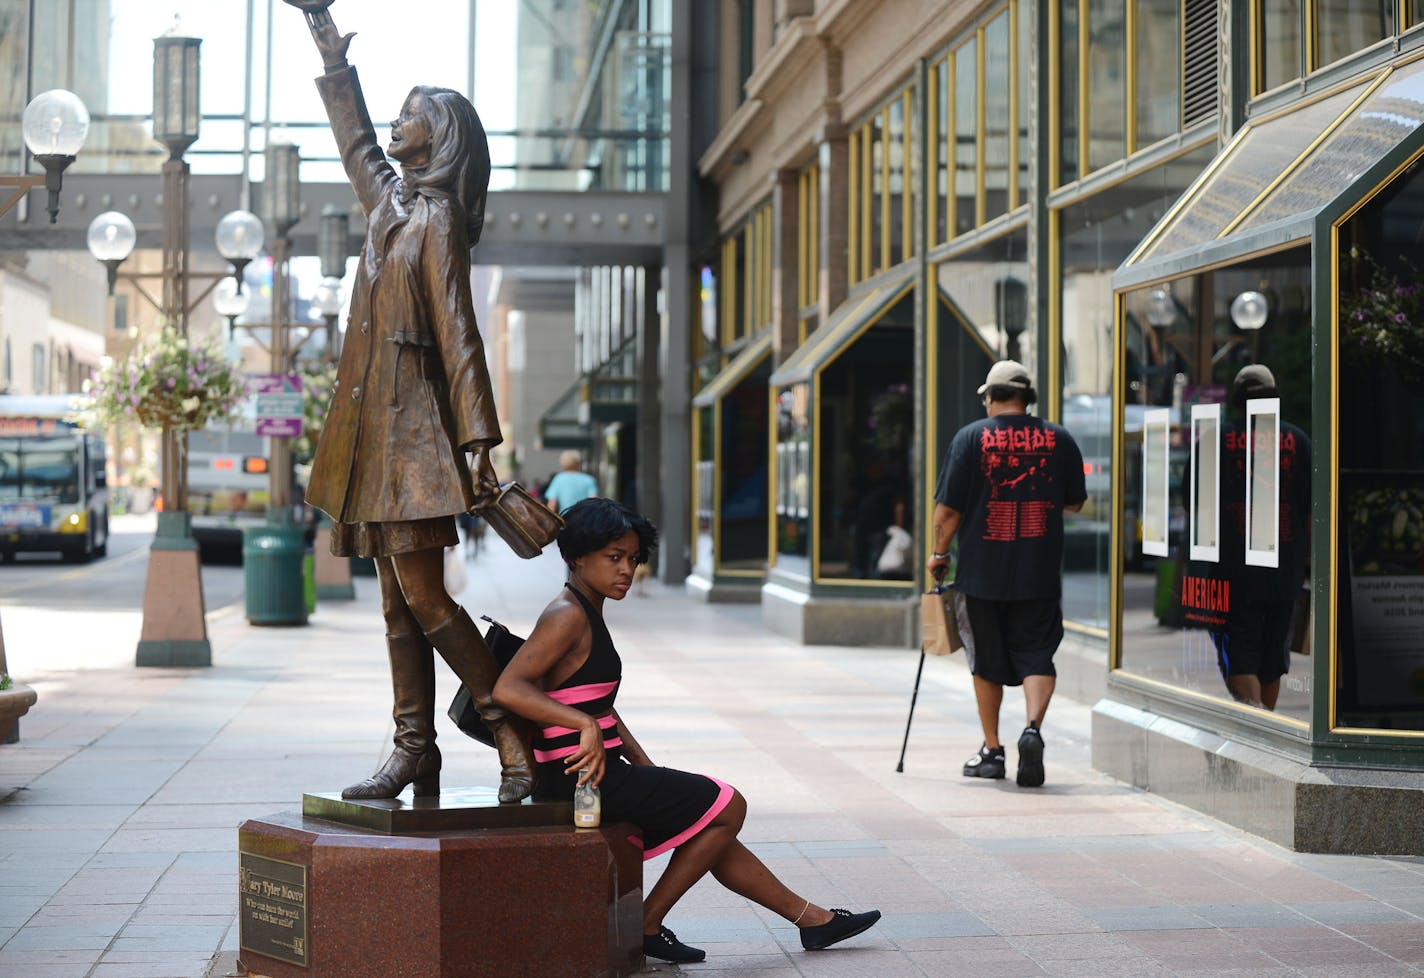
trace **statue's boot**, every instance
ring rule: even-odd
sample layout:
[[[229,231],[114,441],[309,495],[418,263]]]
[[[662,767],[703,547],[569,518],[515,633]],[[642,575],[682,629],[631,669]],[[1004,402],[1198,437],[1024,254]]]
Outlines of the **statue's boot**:
[[[387,642],[393,688],[393,715],[395,722],[394,751],[375,775],[343,790],[342,797],[349,799],[387,799],[396,797],[410,783],[417,798],[439,794],[440,753],[435,744],[434,710],[435,704],[435,679],[433,650],[423,633],[387,634]]]
[[[475,624],[463,608],[459,608],[450,619],[425,634],[468,690],[475,708],[494,736],[502,768],[501,782],[498,797],[501,804],[518,802],[533,792],[534,780],[532,753],[526,726],[520,719],[494,704],[492,692],[499,670],[495,659]]]

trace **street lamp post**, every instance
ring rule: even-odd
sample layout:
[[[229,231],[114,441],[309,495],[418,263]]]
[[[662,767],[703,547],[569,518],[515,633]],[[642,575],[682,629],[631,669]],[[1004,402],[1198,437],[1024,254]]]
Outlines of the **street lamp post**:
[[[339,360],[341,335],[337,323],[342,308],[341,279],[344,274],[348,254],[349,216],[345,209],[329,204],[322,212],[318,236],[318,249],[323,279],[313,298],[312,308],[324,320],[327,339],[327,359],[334,364]],[[315,574],[318,599],[353,600],[355,595],[350,558],[334,556],[330,551],[330,521],[323,513],[318,522],[315,543]]]
[[[270,142],[265,151],[266,175],[263,188],[262,205],[264,223],[275,235],[271,248],[273,272],[270,348],[270,369],[273,374],[285,374],[292,369],[290,350],[290,320],[291,308],[289,262],[293,246],[287,234],[300,218],[299,147],[288,142]],[[292,510],[291,491],[291,455],[289,439],[273,437],[271,446],[270,505],[269,519],[280,511],[278,518],[289,522]]]
[[[57,220],[63,171],[72,163],[86,139],[90,121],[87,109],[77,95],[62,89],[53,89],[36,96],[27,106],[22,116],[22,135],[29,151],[45,170],[45,175],[20,174],[0,176],[0,187],[11,191],[0,204],[1,217],[32,190],[42,185],[48,190],[47,210],[52,224]]]
[[[118,271],[138,240],[133,223],[118,211],[101,214],[89,225],[88,242],[91,253],[107,267],[111,295],[117,280],[123,279],[159,311],[164,326],[187,336],[189,315],[229,273],[196,273],[189,271],[189,168],[182,155],[199,136],[199,39],[168,34],[154,39],[154,137],[170,153],[162,168],[163,200],[161,294],[157,299],[141,285],[154,274]],[[138,666],[210,666],[212,649],[207,637],[198,546],[192,535],[187,502],[187,434],[165,427],[161,433],[162,506],[148,564],[142,628],[135,661]],[[194,280],[207,280],[208,286],[190,302],[189,285]],[[224,221],[243,219],[230,214]]]
[[[0,218],[6,214],[33,189],[43,185],[48,189],[48,210],[52,224],[57,218],[63,170],[72,162],[87,136],[89,115],[82,101],[73,93],[58,89],[42,93],[27,106],[22,117],[22,133],[29,151],[45,169],[45,175],[0,175],[0,187],[10,192],[0,201]],[[10,729],[0,731],[0,743],[11,743],[18,740],[19,715],[17,714]],[[0,675],[7,672],[3,634],[0,629]],[[33,704],[36,695],[22,684],[16,684],[16,694],[28,692],[28,703]],[[28,712],[28,704],[19,713]]]
[[[349,254],[349,214],[342,208],[329,204],[323,209],[318,238],[318,249],[323,280],[314,299],[314,305],[326,324],[328,358],[334,362],[340,358],[340,335],[337,322],[341,307],[340,281],[344,277],[347,258]]]
[[[250,567],[247,575],[246,612],[249,623],[263,625],[306,625],[308,612],[304,595],[304,527],[296,520],[291,491],[293,472],[290,437],[269,432],[269,500],[266,525],[244,530],[244,560],[248,554],[261,555],[262,569]],[[265,151],[265,175],[261,199],[263,223],[274,235],[269,247],[272,263],[272,304],[268,345],[271,377],[278,390],[291,391],[285,380],[294,365],[290,337],[291,306],[289,264],[293,246],[287,232],[300,220],[299,148],[289,142],[269,142]],[[263,394],[258,395],[259,434],[267,422],[276,427],[277,419],[263,417]]]

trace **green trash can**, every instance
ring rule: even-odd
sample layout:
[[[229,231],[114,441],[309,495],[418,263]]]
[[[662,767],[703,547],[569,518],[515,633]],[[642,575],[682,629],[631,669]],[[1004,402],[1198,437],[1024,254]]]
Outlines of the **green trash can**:
[[[247,619],[254,625],[305,625],[308,619],[307,586],[304,580],[304,563],[305,549],[303,527],[293,523],[269,523],[261,526],[244,529],[243,548]]]

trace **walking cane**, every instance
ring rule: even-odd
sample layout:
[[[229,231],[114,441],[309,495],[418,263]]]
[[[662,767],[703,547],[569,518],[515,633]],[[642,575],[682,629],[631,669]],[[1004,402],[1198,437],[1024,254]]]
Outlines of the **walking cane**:
[[[896,769],[896,773],[903,773],[904,760],[907,748],[910,728],[915,707],[926,655],[922,648],[914,684],[905,733],[900,756]]]

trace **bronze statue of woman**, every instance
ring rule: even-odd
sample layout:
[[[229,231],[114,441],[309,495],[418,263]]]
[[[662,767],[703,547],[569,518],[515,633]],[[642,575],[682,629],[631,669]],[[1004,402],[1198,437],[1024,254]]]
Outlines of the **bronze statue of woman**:
[[[502,441],[490,379],[471,300],[469,250],[480,238],[490,167],[487,139],[475,109],[463,95],[445,88],[415,87],[392,124],[390,146],[382,152],[346,51],[353,35],[340,35],[327,9],[333,0],[286,0],[304,11],[326,70],[317,81],[348,176],[368,221],[331,405],[313,461],[306,500],[332,517],[332,553],[375,558],[394,690],[395,750],[375,775],[342,791],[345,798],[392,798],[411,783],[417,796],[438,793],[441,758],[434,739],[434,647],[470,691],[477,709],[494,734],[502,768],[499,801],[518,802],[533,790],[533,770],[525,728],[490,699],[497,663],[467,612],[447,594],[443,579],[443,548],[458,543],[455,515],[468,511],[498,488],[488,451]]]

